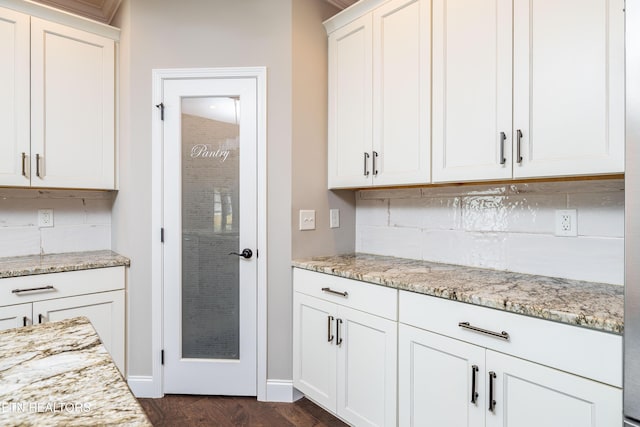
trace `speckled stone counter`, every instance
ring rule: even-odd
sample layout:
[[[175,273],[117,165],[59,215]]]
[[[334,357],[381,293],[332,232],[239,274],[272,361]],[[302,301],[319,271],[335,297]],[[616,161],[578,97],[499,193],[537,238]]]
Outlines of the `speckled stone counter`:
[[[78,252],[57,254],[22,256],[16,257],[0,258],[0,279],[5,278],[50,273],[62,272],[119,266],[129,266],[131,261],[127,258],[109,250],[102,250],[100,251]]]
[[[32,326],[0,331],[0,426],[81,426],[98,425],[121,426],[151,426],[143,410],[129,389],[87,318],[81,317],[72,319]]]
[[[314,271],[418,293],[479,305],[511,312],[619,334],[623,332],[624,287],[620,286],[509,272],[365,254],[346,255],[295,260],[292,266]]]

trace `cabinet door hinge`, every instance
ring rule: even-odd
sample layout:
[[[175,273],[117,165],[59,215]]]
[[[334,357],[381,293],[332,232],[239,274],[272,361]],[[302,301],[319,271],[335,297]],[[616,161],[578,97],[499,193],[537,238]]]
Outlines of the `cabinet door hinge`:
[[[160,239],[161,237],[161,243],[164,243],[164,228],[161,228]]]
[[[161,365],[164,365],[164,350],[161,350]]]
[[[156,105],[155,106],[160,109],[161,119],[163,122],[164,120],[164,108],[165,108],[163,103],[162,102]]]

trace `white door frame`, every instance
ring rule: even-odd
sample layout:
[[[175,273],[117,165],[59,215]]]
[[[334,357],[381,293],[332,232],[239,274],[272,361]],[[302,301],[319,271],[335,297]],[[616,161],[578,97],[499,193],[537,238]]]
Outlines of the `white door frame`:
[[[163,374],[161,362],[161,352],[163,348],[163,247],[160,238],[160,231],[163,226],[163,153],[163,129],[159,110],[154,106],[161,103],[163,98],[163,81],[172,79],[255,78],[257,85],[257,249],[259,253],[257,272],[257,397],[261,402],[267,398],[267,279],[267,179],[266,114],[266,67],[243,67],[237,68],[156,69],[152,70],[153,103],[150,107],[152,114],[152,147],[151,151],[152,167],[152,214],[151,225],[153,238],[151,256],[151,283],[152,369],[151,385],[145,388],[147,397],[163,397]]]

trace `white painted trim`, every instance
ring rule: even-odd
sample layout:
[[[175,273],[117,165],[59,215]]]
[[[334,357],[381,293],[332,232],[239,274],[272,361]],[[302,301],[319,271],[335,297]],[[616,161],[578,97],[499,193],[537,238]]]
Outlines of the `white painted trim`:
[[[128,376],[127,381],[128,385],[135,397],[140,398],[154,398],[163,397],[156,394],[155,386],[154,381],[152,376]]]
[[[350,6],[322,23],[324,24],[327,34],[329,34],[353,21],[370,12],[375,8],[385,3],[390,0],[360,0]]]
[[[151,230],[153,238],[151,255],[152,273],[151,271],[152,289],[151,303],[152,311],[152,385],[148,387],[154,397],[163,397],[162,367],[160,363],[160,353],[163,347],[162,338],[163,308],[162,283],[163,252],[160,240],[160,230],[164,223],[162,215],[163,197],[162,155],[163,149],[162,124],[158,110],[155,106],[163,100],[163,81],[172,79],[229,77],[242,78],[255,78],[257,85],[257,106],[258,110],[257,137],[257,181],[258,200],[257,204],[258,218],[257,249],[259,253],[258,259],[257,288],[257,400],[267,401],[267,216],[267,133],[266,126],[267,90],[267,67],[242,67],[240,68],[164,69],[152,69],[152,102],[150,109],[152,116],[152,188],[151,192],[152,206]]]
[[[117,41],[120,39],[120,29],[103,23],[99,22],[48,6],[28,0],[0,0],[0,6],[53,22],[96,34]]]
[[[267,380],[266,387],[266,401],[273,402],[284,402],[291,403],[300,399],[305,396],[293,386],[293,380]]]

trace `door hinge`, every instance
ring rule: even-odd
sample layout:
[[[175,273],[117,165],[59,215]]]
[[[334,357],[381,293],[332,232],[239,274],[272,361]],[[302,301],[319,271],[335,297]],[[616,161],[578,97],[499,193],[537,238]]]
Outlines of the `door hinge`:
[[[161,228],[160,239],[161,237],[161,243],[164,243],[164,228]]]
[[[164,120],[164,108],[165,108],[163,103],[162,102],[156,105],[155,106],[160,109],[161,119],[163,122]]]
[[[164,350],[161,350],[161,365],[164,365]]]

